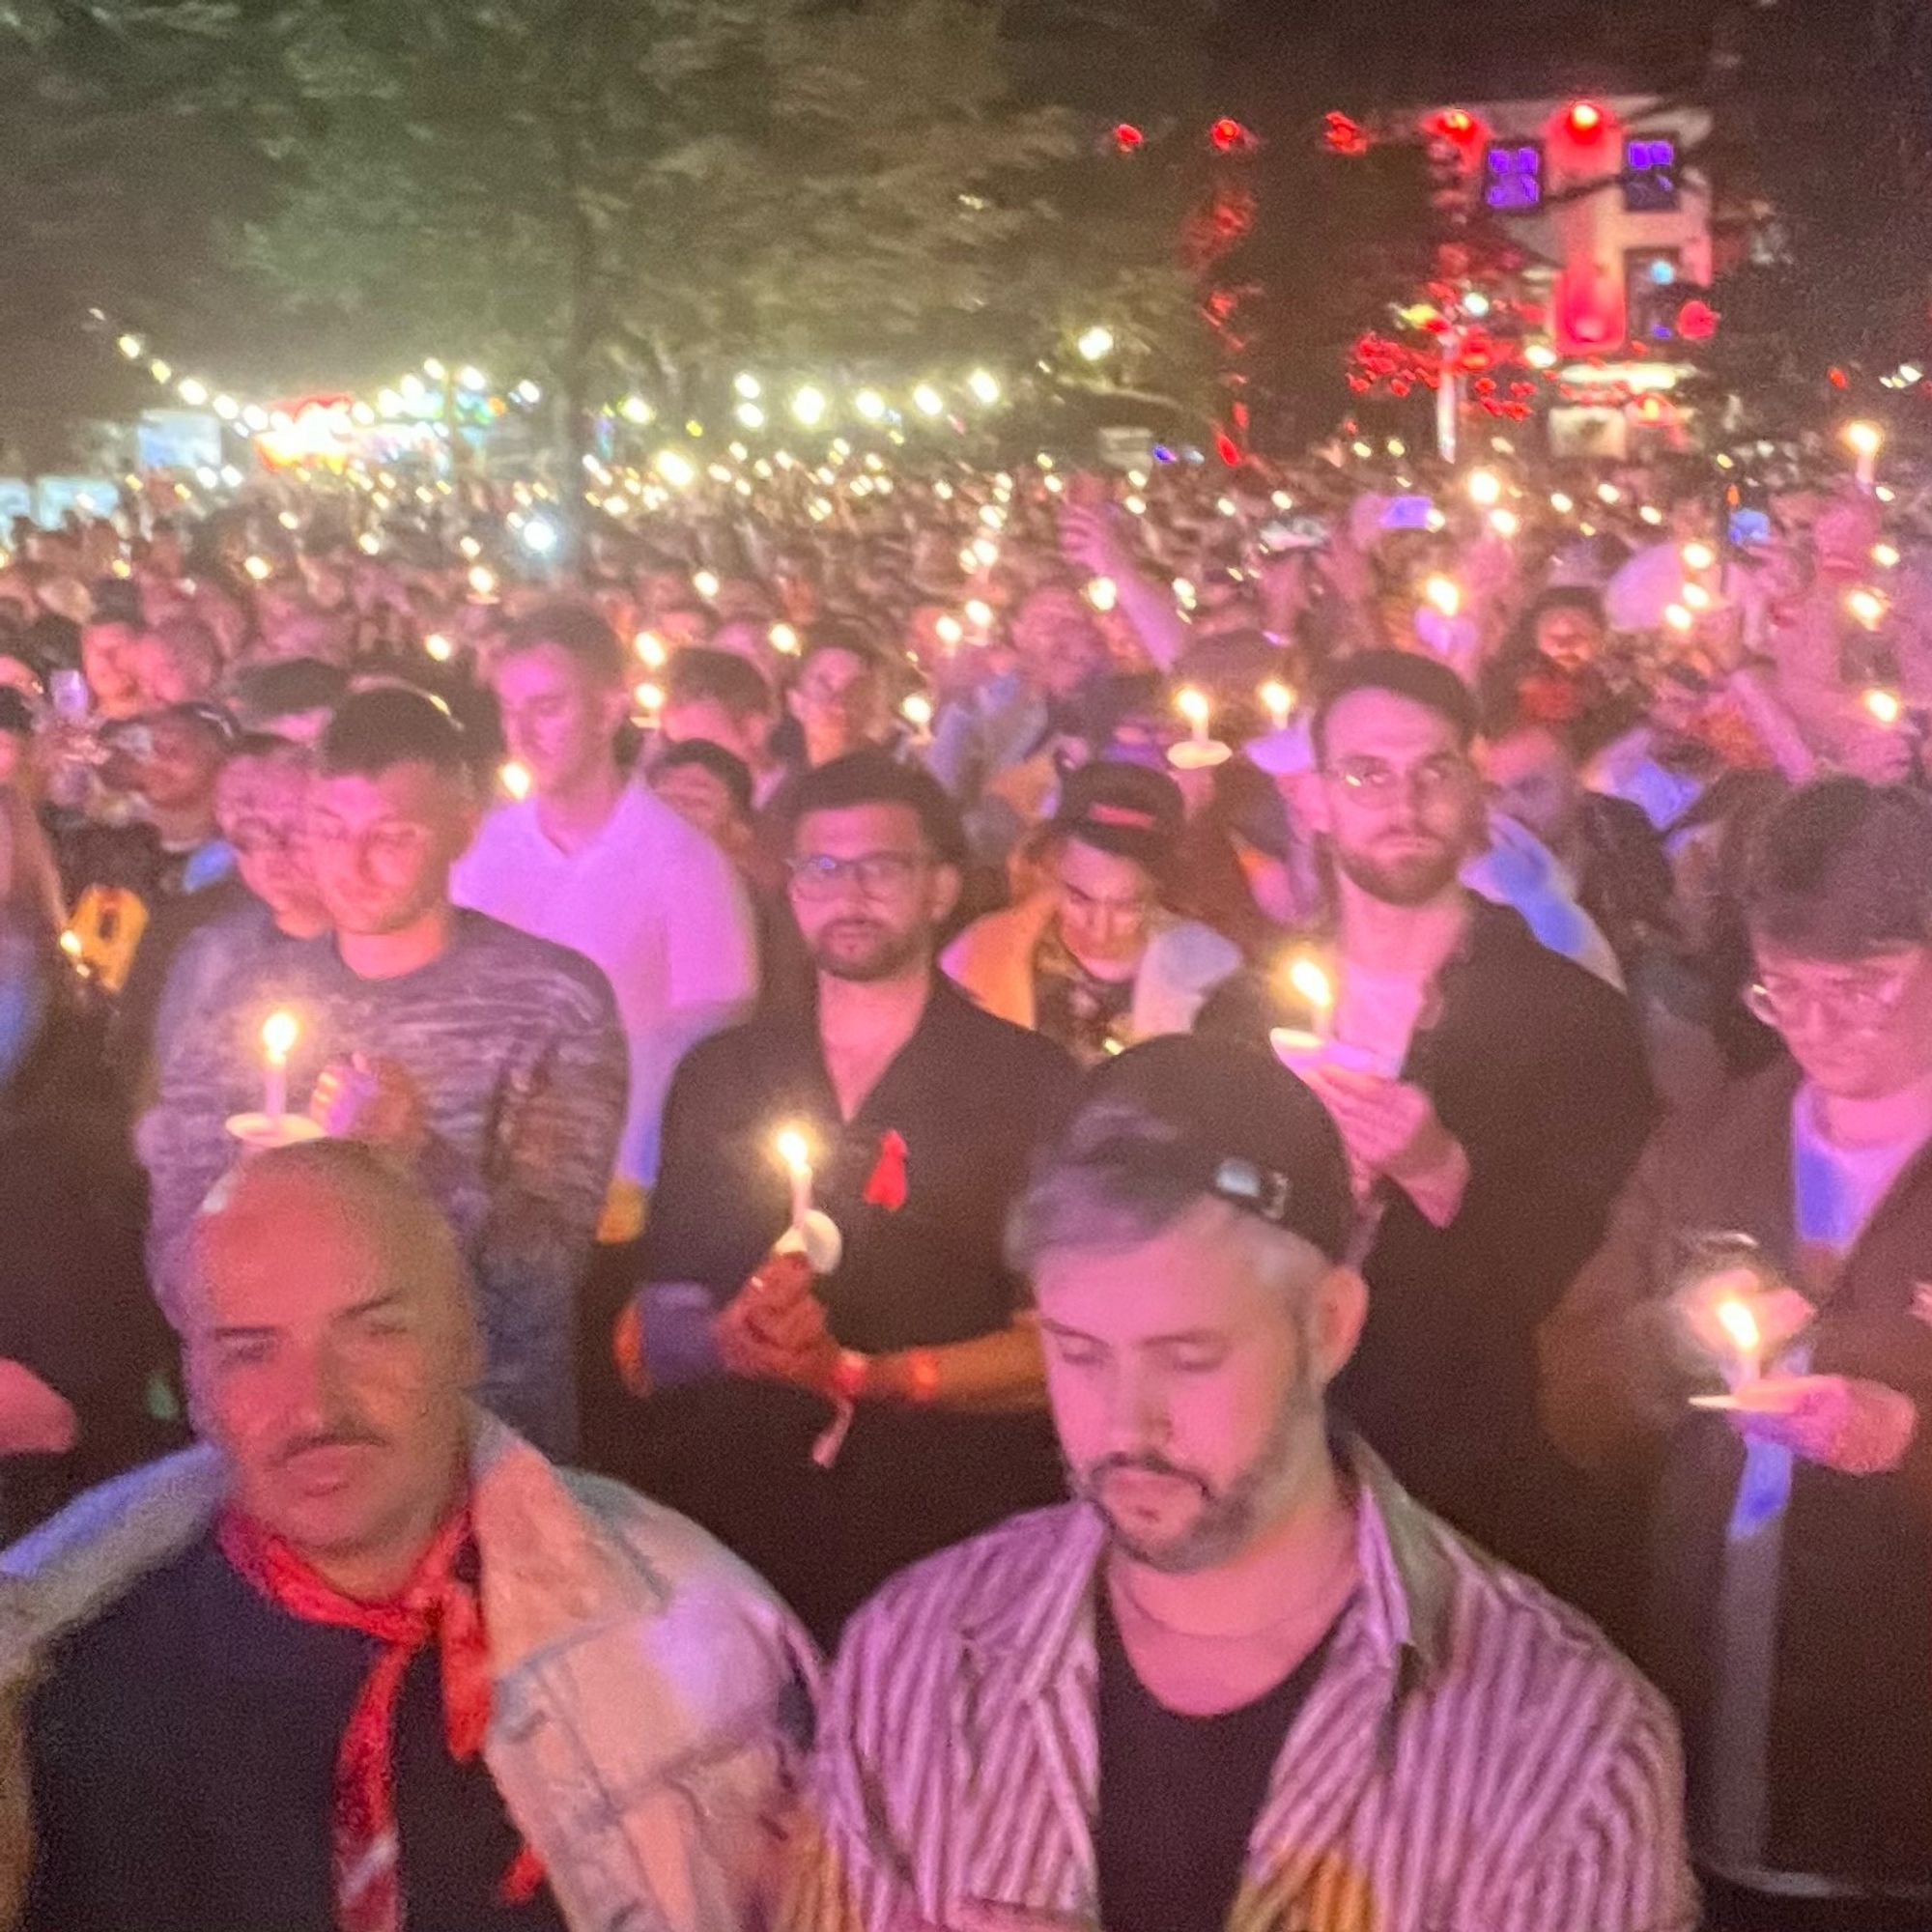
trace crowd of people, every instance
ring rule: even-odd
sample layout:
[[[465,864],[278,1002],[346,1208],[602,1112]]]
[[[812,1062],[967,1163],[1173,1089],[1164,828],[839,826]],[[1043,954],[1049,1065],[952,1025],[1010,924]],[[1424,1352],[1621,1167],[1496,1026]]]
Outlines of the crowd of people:
[[[912,463],[885,445],[656,477],[606,468],[581,520],[543,486],[378,473],[265,480],[195,517],[132,492],[115,516],[14,531],[0,596],[0,1626],[12,1702],[0,1906],[33,1932],[545,1927],[1397,1932],[1912,1932],[1932,1910],[1932,532],[1904,495],[1795,471],[1747,485],[1732,456],[1566,467],[1499,443],[1457,471],[1358,441],[1282,466]]]

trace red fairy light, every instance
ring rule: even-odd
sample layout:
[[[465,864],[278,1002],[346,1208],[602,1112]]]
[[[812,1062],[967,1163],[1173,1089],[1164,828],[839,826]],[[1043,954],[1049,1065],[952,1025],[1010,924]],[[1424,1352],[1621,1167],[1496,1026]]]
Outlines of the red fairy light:
[[[1566,116],[1566,125],[1572,136],[1580,143],[1592,142],[1602,134],[1605,124],[1605,111],[1593,101],[1579,100],[1572,104]]]
[[[1236,427],[1244,431],[1250,427],[1251,415],[1248,405],[1243,402],[1236,401],[1232,407],[1231,412],[1232,418]]]
[[[1828,380],[1833,387],[1842,390],[1849,387],[1849,378],[1847,373],[1842,367],[1834,366],[1828,371]]]
[[[1232,117],[1222,117],[1214,122],[1208,130],[1210,143],[1218,153],[1227,154],[1251,150],[1255,145],[1255,136],[1242,123]]]
[[[1146,137],[1142,129],[1133,124],[1123,122],[1115,126],[1112,131],[1112,139],[1117,150],[1122,154],[1133,153],[1144,146]]]
[[[1217,453],[1222,463],[1230,469],[1239,467],[1241,455],[1238,445],[1227,432],[1223,431],[1217,434],[1216,442]]]
[[[1350,117],[1338,111],[1332,111],[1325,116],[1324,142],[1331,151],[1342,156],[1360,156],[1369,151],[1370,143],[1366,130]]]

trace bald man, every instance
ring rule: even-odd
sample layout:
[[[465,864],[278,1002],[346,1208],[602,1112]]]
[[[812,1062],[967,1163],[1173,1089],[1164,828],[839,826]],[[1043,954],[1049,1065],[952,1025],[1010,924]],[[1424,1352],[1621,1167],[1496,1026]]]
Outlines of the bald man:
[[[0,1562],[32,1581],[14,1625],[0,1627],[0,1681],[25,1708],[21,1747],[32,1819],[0,1819],[0,1846],[21,1844],[18,1924],[45,1932],[721,1932],[758,1921],[810,1719],[815,1668],[807,1641],[762,1584],[693,1525],[606,1480],[561,1471],[467,1399],[482,1354],[455,1236],[415,1182],[366,1145],[325,1140],[251,1161],[197,1223],[184,1317],[187,1373],[200,1447],[97,1490]]]

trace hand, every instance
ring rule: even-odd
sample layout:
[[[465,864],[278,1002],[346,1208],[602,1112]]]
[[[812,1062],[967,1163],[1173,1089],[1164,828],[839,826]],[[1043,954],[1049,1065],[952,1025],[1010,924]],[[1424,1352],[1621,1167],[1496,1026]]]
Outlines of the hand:
[[[1070,503],[1064,505],[1059,514],[1060,546],[1065,555],[1095,576],[1120,577],[1129,566],[1119,540],[1110,510],[1102,505],[1085,506]]]
[[[1328,1107],[1350,1154],[1364,1167],[1406,1186],[1441,1177],[1466,1158],[1458,1141],[1441,1125],[1430,1094],[1415,1085],[1318,1062],[1304,1077]]]
[[[310,1101],[309,1116],[332,1137],[362,1141],[414,1158],[428,1139],[427,1114],[421,1094],[409,1072],[397,1061],[355,1055],[329,1063],[319,1077]]]
[[[781,1380],[822,1392],[830,1387],[839,1350],[827,1326],[825,1309],[812,1290],[810,1269],[801,1254],[775,1254],[767,1258],[717,1318],[714,1333],[720,1357],[730,1372],[757,1379]]]
[[[1738,1408],[1729,1411],[1733,1427],[1748,1440],[1761,1440],[1783,1446],[1804,1459],[1844,1474],[1872,1475],[1897,1468],[1918,1426],[1917,1405],[1903,1393],[1879,1382],[1834,1376],[1766,1378],[1737,1390]]]

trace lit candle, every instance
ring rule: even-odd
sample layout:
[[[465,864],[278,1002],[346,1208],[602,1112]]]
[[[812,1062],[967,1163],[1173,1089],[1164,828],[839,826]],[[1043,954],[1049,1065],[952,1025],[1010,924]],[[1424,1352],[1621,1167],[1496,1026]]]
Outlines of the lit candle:
[[[1876,459],[1885,440],[1883,431],[1877,424],[1867,421],[1858,421],[1847,425],[1843,438],[1857,457],[1857,476],[1860,487],[1868,494],[1874,491]]]
[[[1191,738],[1195,745],[1204,747],[1210,743],[1208,729],[1211,713],[1210,703],[1206,694],[1195,688],[1189,687],[1179,692],[1175,700],[1176,708],[1190,726]]]
[[[1904,706],[1897,694],[1882,687],[1875,687],[1866,691],[1863,699],[1864,708],[1878,724],[1889,728],[1896,725],[1903,716]]]
[[[261,1035],[265,1055],[264,1114],[271,1123],[280,1122],[287,1113],[287,1063],[298,1035],[298,1024],[294,1015],[286,1010],[276,1010],[264,1024]]]
[[[790,1232],[802,1236],[813,1208],[813,1176],[810,1154],[810,1145],[804,1132],[796,1127],[787,1127],[779,1132],[774,1142],[775,1151],[786,1170],[790,1185],[791,1207]]]
[[[1262,685],[1259,696],[1269,713],[1274,730],[1280,731],[1287,727],[1294,703],[1294,693],[1288,685],[1276,680],[1271,680]]]
[[[1332,1041],[1335,993],[1331,978],[1315,959],[1305,956],[1295,960],[1290,970],[1290,981],[1294,989],[1308,1004],[1311,1013],[1311,1028],[1318,1041],[1324,1045]]]
[[[1684,564],[1687,569],[1693,572],[1702,572],[1713,568],[1717,560],[1715,553],[1711,546],[1702,542],[1693,542],[1685,546],[1682,554]]]
[[[1851,592],[1846,599],[1847,608],[1854,618],[1866,629],[1875,630],[1884,622],[1888,608],[1883,597],[1870,588],[1861,587]]]
[[[636,687],[634,695],[638,707],[637,721],[643,729],[654,732],[661,728],[663,707],[667,700],[665,690],[654,682],[644,682]]]
[[[1761,1377],[1762,1333],[1756,1317],[1747,1302],[1736,1296],[1725,1296],[1714,1309],[1715,1319],[1736,1357],[1737,1386],[1741,1387],[1757,1381]]]
[[[907,696],[901,706],[901,715],[912,728],[914,743],[923,745],[929,742],[934,715],[931,699],[922,693],[914,693]]]
[[[638,633],[633,642],[636,654],[646,668],[656,670],[664,668],[668,661],[668,650],[662,639],[652,632],[645,631]]]
[[[503,790],[513,801],[521,802],[527,797],[531,788],[531,777],[526,767],[516,761],[505,762],[499,771],[499,781]]]
[[[1446,618],[1454,618],[1459,614],[1462,605],[1462,590],[1454,580],[1438,574],[1430,578],[1424,585],[1424,600]]]

